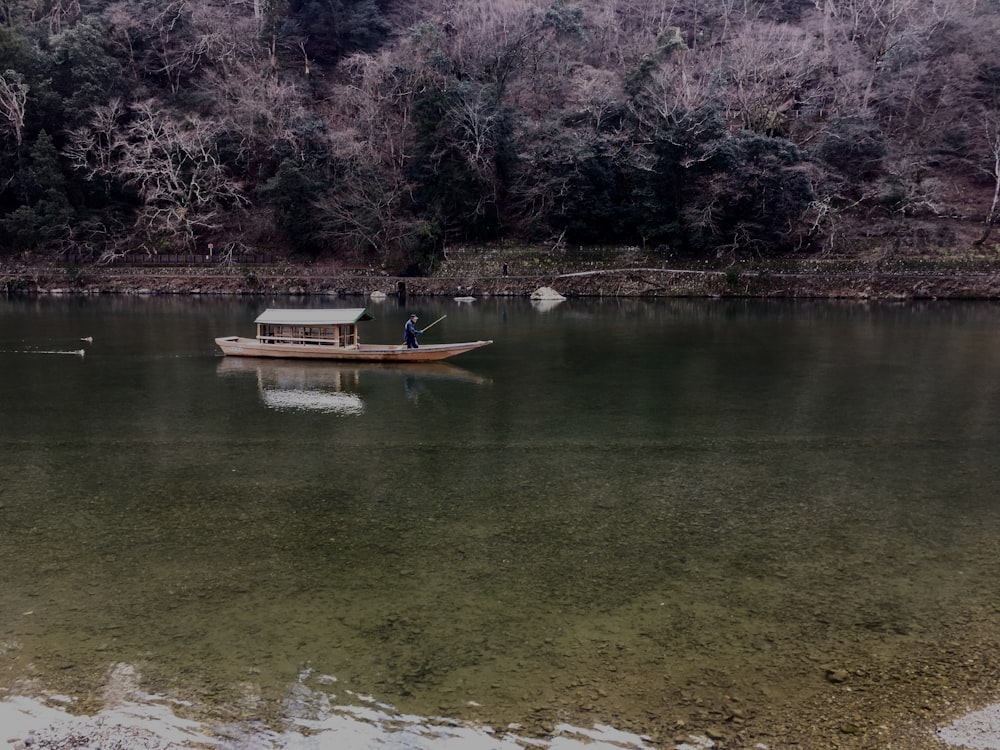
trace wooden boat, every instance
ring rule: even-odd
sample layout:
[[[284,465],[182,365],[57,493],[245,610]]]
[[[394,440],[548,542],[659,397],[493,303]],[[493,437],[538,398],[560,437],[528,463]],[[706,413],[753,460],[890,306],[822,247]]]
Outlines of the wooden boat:
[[[363,308],[344,309],[268,309],[256,318],[256,338],[233,336],[216,338],[215,342],[226,356],[288,358],[403,363],[441,360],[491,344],[492,340],[445,344],[422,344],[419,348],[409,349],[405,345],[365,344],[360,342],[357,331],[357,322],[375,319]]]

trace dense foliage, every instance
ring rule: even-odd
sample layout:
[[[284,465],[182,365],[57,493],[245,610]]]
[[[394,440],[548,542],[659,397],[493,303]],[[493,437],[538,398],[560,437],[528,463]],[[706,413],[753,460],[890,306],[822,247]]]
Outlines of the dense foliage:
[[[322,255],[414,273],[428,272],[446,243],[509,240],[552,243],[638,245],[697,257],[830,248],[851,218],[904,220],[961,216],[987,230],[996,222],[1000,189],[1000,0],[680,0],[578,0],[407,0],[167,0],[2,0],[0,15],[0,252],[105,258],[143,252],[272,250],[310,257]]]

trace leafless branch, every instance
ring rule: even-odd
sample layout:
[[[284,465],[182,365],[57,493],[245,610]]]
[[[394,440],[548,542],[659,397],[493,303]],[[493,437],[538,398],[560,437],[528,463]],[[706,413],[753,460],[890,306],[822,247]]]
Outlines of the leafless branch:
[[[26,110],[27,95],[30,88],[23,80],[23,75],[13,70],[9,69],[0,75],[0,114],[7,123],[7,127],[13,134],[18,149],[22,142]]]

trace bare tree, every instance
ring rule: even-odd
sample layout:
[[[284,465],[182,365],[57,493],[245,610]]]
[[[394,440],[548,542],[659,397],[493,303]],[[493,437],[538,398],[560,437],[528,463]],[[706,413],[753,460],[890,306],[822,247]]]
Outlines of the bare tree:
[[[484,3],[477,0],[459,0],[450,6],[448,14],[442,19],[442,26],[449,30],[446,39],[446,52],[458,69],[466,73],[475,74],[494,69],[505,64],[504,55],[506,51],[523,46],[526,38],[538,26],[540,15],[538,4],[532,0],[508,0],[502,3]]]
[[[25,120],[27,95],[30,88],[24,81],[21,74],[13,70],[7,69],[0,77],[0,115],[6,120],[8,129],[13,133],[16,145],[19,149],[22,143]]]
[[[998,202],[1000,202],[1000,125],[995,118],[992,124],[991,139],[989,143],[991,149],[992,165],[991,175],[994,180],[994,190],[991,204],[986,219],[987,226],[992,227],[996,222],[998,214]]]
[[[619,71],[634,66],[639,59],[654,52],[658,46],[658,40],[669,28],[682,28],[690,32],[694,41],[706,29],[705,14],[727,16],[734,0],[714,0],[710,3],[693,0],[669,0],[665,2],[654,2],[650,0],[614,0],[607,2],[599,3],[588,9],[586,31],[592,54],[597,54],[602,66]]]
[[[41,23],[47,25],[49,35],[61,33],[64,29],[83,15],[79,0],[34,0],[27,4],[28,19],[34,23]]]
[[[579,65],[571,76],[567,76],[565,106],[572,107],[587,113],[595,130],[600,130],[606,126],[615,115],[623,110],[624,100],[620,79],[611,72],[586,65]]]
[[[706,66],[707,56],[693,53],[684,53],[671,57],[652,71],[642,93],[641,102],[644,106],[635,109],[636,116],[648,127],[655,129],[660,122],[673,122],[687,113],[699,110],[714,97],[717,87],[713,84],[714,71]],[[651,116],[655,118],[654,123],[646,120]]]
[[[94,107],[89,124],[70,133],[64,152],[77,169],[81,171],[87,180],[101,178],[108,181],[116,175],[116,163],[125,147],[121,130],[121,123],[126,115],[126,108],[118,97],[112,99],[106,104]]]
[[[329,127],[327,145],[338,166],[338,176],[315,202],[322,235],[361,254],[374,254],[384,267],[402,257],[419,224],[406,216],[405,204],[409,202],[411,189],[406,173],[412,160],[415,102],[422,93],[445,83],[441,73],[425,61],[434,57],[443,39],[437,30],[428,27],[400,42],[399,48],[372,54],[356,53],[340,64],[341,82],[336,85],[326,114]]]
[[[413,138],[413,111],[416,98],[429,87],[444,83],[439,74],[425,64],[421,54],[409,40],[403,43],[398,51],[373,54],[355,54],[344,60],[340,67],[345,82],[332,88],[336,105],[327,112],[334,135],[335,153],[363,153],[365,159],[391,172],[401,173],[408,163],[410,156],[409,148]]]
[[[813,40],[802,30],[785,25],[765,22],[754,22],[749,24],[727,44],[721,54],[719,64],[725,75],[724,99],[731,118],[747,129],[768,133],[779,131],[788,111],[804,93],[807,81],[814,68],[815,50]]]
[[[143,6],[140,0],[122,0],[106,10],[106,16],[111,24],[111,41],[119,48],[121,56],[130,61],[137,77],[161,77],[166,80],[173,93],[179,91],[183,82],[200,68],[211,40],[201,38],[192,22],[192,6],[185,0],[172,0],[163,5]],[[218,43],[226,44],[226,40],[215,35]]]
[[[219,132],[217,123],[196,116],[176,117],[160,108],[153,99],[134,105],[128,118],[122,109],[108,108],[97,112],[90,130],[75,133],[69,155],[77,166],[92,174],[110,177],[134,189],[142,202],[137,228],[153,243],[160,238],[192,248],[199,232],[217,229],[222,209],[246,203],[240,185],[226,174],[215,148],[215,139]]]
[[[245,202],[239,184],[227,176],[219,160],[215,145],[218,128],[217,123],[195,116],[189,116],[182,120],[171,118],[157,108],[154,102],[148,101],[135,106],[135,117],[128,126],[127,133],[130,147],[117,167],[125,182],[135,187],[144,203],[143,220],[151,230],[181,239],[191,247],[197,231],[217,228],[217,219],[223,207]]]
[[[382,266],[387,267],[406,255],[406,249],[419,226],[417,221],[407,218],[400,205],[408,195],[408,186],[396,175],[375,172],[361,162],[351,161],[343,165],[336,181],[314,203],[320,218],[321,236],[352,249],[361,256],[375,255]]]
[[[993,180],[993,193],[991,203],[986,215],[984,233],[975,244],[984,244],[989,237],[1000,215],[1000,112],[994,111],[983,116],[982,120],[988,151],[985,170]]]
[[[484,176],[491,172],[503,118],[497,102],[495,92],[489,86],[465,86],[458,89],[455,103],[448,112],[453,139],[450,145],[463,155],[474,172]]]
[[[190,9],[190,22],[192,26],[192,38],[190,42],[194,48],[194,55],[200,58],[206,68],[212,66],[224,69],[239,61],[254,57],[259,47],[257,36],[259,32],[260,24],[248,14],[235,12],[230,6],[220,6],[212,4],[195,4]]]
[[[301,126],[308,118],[307,104],[301,87],[286,78],[279,77],[273,69],[258,58],[242,58],[232,60],[222,69],[218,67],[209,70],[200,79],[198,86],[217,114],[219,125],[240,138],[239,145],[242,155],[252,162],[258,163],[274,155],[275,150],[290,147],[296,153],[301,152]]]

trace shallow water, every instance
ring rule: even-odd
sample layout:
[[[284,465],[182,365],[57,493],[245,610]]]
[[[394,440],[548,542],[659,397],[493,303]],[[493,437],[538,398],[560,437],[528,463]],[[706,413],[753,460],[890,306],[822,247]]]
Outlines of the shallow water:
[[[960,663],[984,632],[996,632],[999,556],[1000,308],[985,304],[883,305],[825,303],[569,301],[547,310],[523,301],[411,301],[425,321],[447,314],[426,341],[495,339],[495,344],[434,368],[404,369],[223,359],[211,339],[252,332],[251,321],[263,306],[323,306],[324,301],[130,298],[0,300],[0,685],[16,691],[31,685],[98,706],[111,664],[138,664],[146,689],[190,700],[226,719],[260,718],[279,726],[303,669],[337,678],[330,692],[370,696],[406,711],[548,732],[561,722],[613,725],[666,742],[678,732],[721,726],[721,735],[748,735],[764,719],[771,735],[795,738],[837,686],[822,678],[827,669],[842,669],[875,697],[888,676],[949,649]],[[397,341],[407,309],[355,298],[336,305],[369,306],[378,318],[363,329],[364,341]],[[934,679],[954,679],[946,660]],[[47,354],[84,348],[85,356]]]

